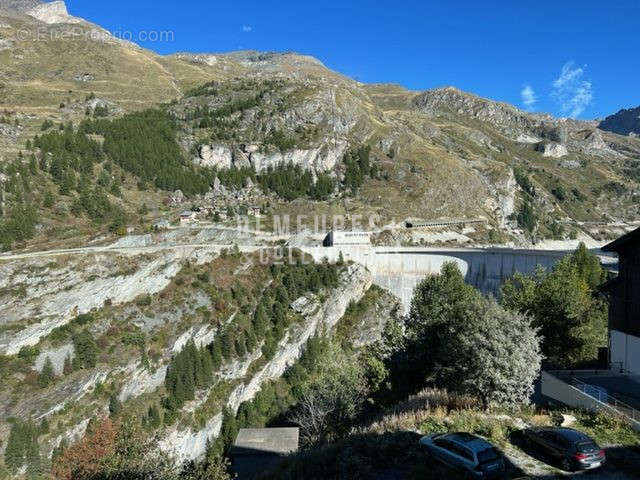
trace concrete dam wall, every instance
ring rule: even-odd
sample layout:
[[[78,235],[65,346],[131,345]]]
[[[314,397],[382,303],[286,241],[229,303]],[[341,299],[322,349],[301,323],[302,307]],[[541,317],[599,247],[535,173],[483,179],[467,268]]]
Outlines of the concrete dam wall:
[[[318,261],[325,257],[331,260],[337,260],[341,251],[345,260],[350,260],[365,265],[372,273],[376,284],[390,291],[401,299],[404,309],[408,311],[414,287],[425,276],[439,273],[443,264],[447,262],[456,262],[468,283],[473,285],[485,293],[497,295],[503,282],[517,272],[528,274],[534,272],[538,265],[549,268],[569,252],[562,251],[549,251],[506,249],[456,249],[409,247],[393,247],[341,246],[339,247],[305,247],[301,249],[310,254]]]

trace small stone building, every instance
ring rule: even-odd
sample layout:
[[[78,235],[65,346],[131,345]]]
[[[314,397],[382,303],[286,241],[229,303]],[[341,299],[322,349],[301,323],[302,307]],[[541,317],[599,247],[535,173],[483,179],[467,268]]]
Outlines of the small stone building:
[[[237,480],[251,480],[261,473],[273,468],[287,455],[297,451],[299,442],[299,428],[265,428],[261,429],[240,429],[232,450],[232,464]]]

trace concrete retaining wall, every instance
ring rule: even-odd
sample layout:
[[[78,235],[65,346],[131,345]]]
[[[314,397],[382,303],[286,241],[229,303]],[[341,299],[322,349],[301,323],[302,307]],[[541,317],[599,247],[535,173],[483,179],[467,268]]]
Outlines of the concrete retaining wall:
[[[571,407],[591,411],[596,411],[603,410],[617,414],[620,413],[612,407],[590,396],[569,384],[561,380],[547,372],[543,371],[541,375],[541,393],[550,398]],[[640,432],[640,422],[629,419],[634,429]]]

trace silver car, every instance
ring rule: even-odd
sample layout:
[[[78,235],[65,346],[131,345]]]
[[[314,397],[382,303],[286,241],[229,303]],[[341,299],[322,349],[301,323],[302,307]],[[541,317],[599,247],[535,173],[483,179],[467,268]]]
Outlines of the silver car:
[[[463,473],[465,479],[494,479],[503,477],[506,469],[504,460],[502,456],[493,445],[480,437],[467,433],[448,433],[446,434],[437,434],[423,437],[420,442],[432,457]]]

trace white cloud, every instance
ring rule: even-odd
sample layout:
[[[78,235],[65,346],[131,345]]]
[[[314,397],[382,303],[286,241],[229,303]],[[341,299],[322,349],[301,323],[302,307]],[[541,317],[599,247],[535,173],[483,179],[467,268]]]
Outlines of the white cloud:
[[[567,115],[574,118],[580,115],[593,100],[593,87],[591,82],[583,78],[585,69],[575,66],[574,62],[570,61],[564,65],[558,78],[553,82],[551,96],[558,104],[562,112]]]
[[[241,28],[243,32],[247,33],[252,31],[253,28],[251,26],[247,25],[243,25]]]
[[[521,95],[522,101],[526,108],[530,109],[537,103],[537,99],[534,89],[529,85],[524,85],[521,91]]]

